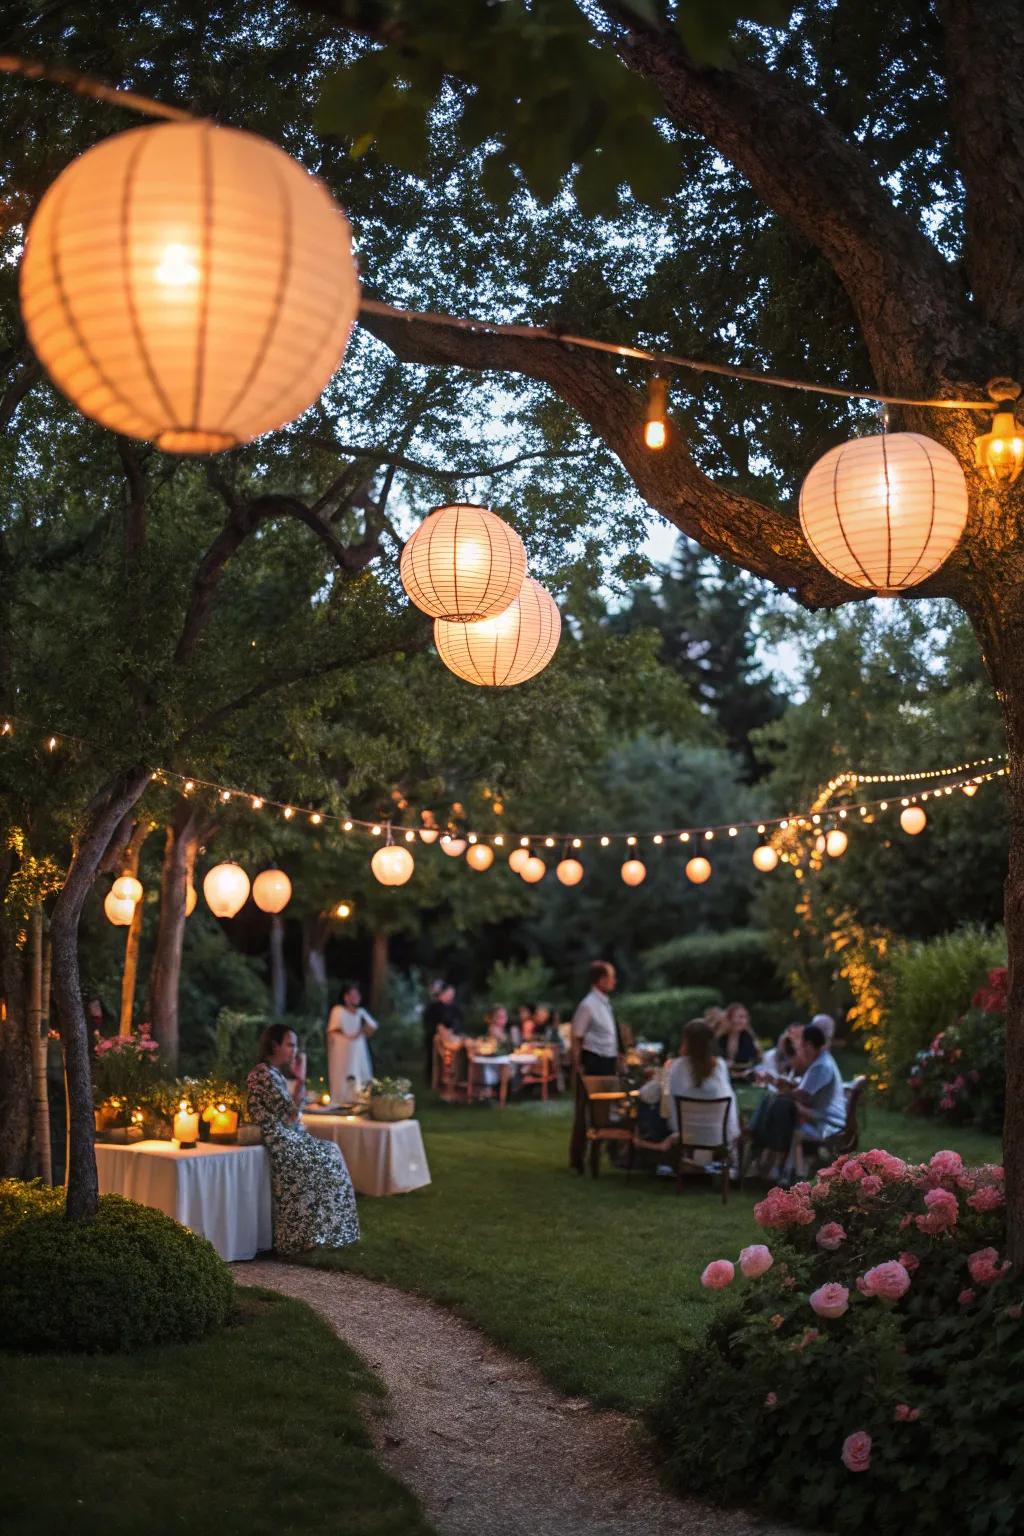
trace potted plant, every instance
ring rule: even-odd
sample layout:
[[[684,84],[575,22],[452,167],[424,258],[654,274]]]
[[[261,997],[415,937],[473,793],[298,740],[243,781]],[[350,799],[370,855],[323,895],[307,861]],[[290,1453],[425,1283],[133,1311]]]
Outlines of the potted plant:
[[[93,1083],[97,1134],[114,1141],[140,1139],[143,1134],[143,1114],[140,1106],[156,1079],[159,1045],[150,1038],[148,1025],[143,1024],[137,1033],[105,1037],[97,1034],[94,1048]]]
[[[368,1091],[368,1103],[370,1118],[377,1121],[397,1121],[412,1118],[415,1113],[415,1101],[410,1080],[402,1077],[382,1077],[371,1080]]]

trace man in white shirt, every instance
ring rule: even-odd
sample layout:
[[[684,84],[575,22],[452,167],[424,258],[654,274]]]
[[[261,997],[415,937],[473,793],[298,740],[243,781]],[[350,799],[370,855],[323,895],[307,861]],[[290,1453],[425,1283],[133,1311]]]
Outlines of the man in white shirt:
[[[614,966],[605,961],[594,961],[590,968],[591,989],[577,1007],[572,1022],[572,1040],[573,1064],[577,1074],[577,1090],[574,1121],[570,1145],[570,1166],[582,1175],[586,1133],[582,1092],[578,1082],[579,1076],[611,1076],[617,1074],[624,1049],[624,1042],[609,999],[617,980]]]

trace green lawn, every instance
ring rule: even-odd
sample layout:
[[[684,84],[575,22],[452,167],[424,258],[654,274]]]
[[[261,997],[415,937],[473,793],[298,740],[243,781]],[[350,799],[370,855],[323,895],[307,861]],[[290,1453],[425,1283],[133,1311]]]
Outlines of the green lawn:
[[[363,1422],[360,1399],[383,1395],[377,1380],[308,1308],[269,1292],[250,1289],[240,1292],[237,1319],[226,1331],[195,1345],[157,1348],[126,1357],[3,1357],[0,1363],[0,1440],[5,1452],[5,1472],[0,1484],[0,1527],[6,1536],[36,1536],[63,1531],[79,1536],[137,1536],[141,1533],[204,1532],[233,1536],[281,1536],[314,1530],[346,1532],[346,1536],[430,1536],[431,1530],[412,1495],[376,1463]]]
[[[433,1182],[428,1189],[395,1199],[359,1201],[364,1240],[348,1253],[321,1256],[314,1262],[358,1271],[432,1297],[458,1311],[515,1353],[533,1360],[557,1388],[635,1411],[650,1400],[673,1359],[679,1335],[703,1327],[717,1301],[698,1284],[702,1267],[712,1257],[731,1257],[760,1235],[751,1208],[763,1189],[732,1193],[725,1208],[709,1181],[691,1182],[679,1197],[672,1181],[607,1169],[597,1181],[579,1178],[566,1168],[571,1106],[564,1102],[507,1107],[441,1107],[422,1095],[420,1113]],[[919,1161],[941,1146],[951,1145],[972,1161],[998,1160],[998,1140],[977,1132],[954,1133],[871,1106],[862,1142]]]

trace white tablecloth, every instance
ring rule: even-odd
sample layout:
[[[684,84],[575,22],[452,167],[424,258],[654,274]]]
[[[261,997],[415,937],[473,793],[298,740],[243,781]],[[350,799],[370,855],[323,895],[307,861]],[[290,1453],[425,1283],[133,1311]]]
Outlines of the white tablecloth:
[[[333,1141],[341,1148],[357,1194],[383,1196],[411,1191],[429,1184],[430,1174],[419,1124],[415,1119],[393,1122],[378,1122],[362,1116],[307,1114],[303,1117],[305,1126],[315,1136]]]
[[[201,1143],[191,1150],[182,1150],[171,1142],[153,1140],[127,1145],[97,1143],[96,1152],[100,1194],[115,1193],[161,1211],[210,1241],[222,1258],[228,1261],[250,1259],[258,1252],[273,1247],[269,1162],[264,1146],[224,1146]]]

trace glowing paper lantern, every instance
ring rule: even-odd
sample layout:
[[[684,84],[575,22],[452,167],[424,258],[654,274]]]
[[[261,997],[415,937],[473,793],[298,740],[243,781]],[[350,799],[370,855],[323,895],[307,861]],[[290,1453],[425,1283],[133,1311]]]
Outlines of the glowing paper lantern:
[[[232,448],[294,419],[314,402],[341,362],[358,306],[359,290],[347,220],[323,185],[274,144],[248,132],[199,122],[142,127],[107,138],[70,163],[44,194],[28,230],[20,278],[22,315],[31,343],[53,381],[84,413],[119,433],[151,440],[165,452],[210,453]]]
[[[755,848],[752,855],[752,861],[757,869],[762,872],[769,872],[776,868],[779,861],[778,853],[770,845],[764,844]]]
[[[688,861],[685,867],[685,872],[687,879],[696,884],[705,883],[710,877],[712,870],[710,862],[702,856],[696,856]]]
[[[977,792],[978,785],[975,783],[969,783],[961,786],[964,795],[971,799]]]
[[[115,880],[111,888],[111,893],[117,900],[130,901],[133,905],[142,898],[143,892],[142,884],[134,876],[126,874]]]
[[[502,519],[484,507],[458,504],[439,507],[424,520],[404,545],[400,562],[400,578],[408,596],[415,605],[433,617],[470,624],[502,613],[518,595],[526,574],[526,551],[520,536]]]
[[[825,850],[830,857],[837,858],[844,854],[848,845],[848,835],[840,829],[833,829],[826,834],[825,841]]]
[[[575,886],[582,880],[584,873],[584,867],[579,861],[573,858],[565,858],[557,866],[555,872],[557,879],[565,886]]]
[[[127,899],[115,897],[113,888],[108,892],[104,902],[104,912],[110,922],[116,926],[127,926],[131,924],[134,915],[136,903]]]
[[[629,886],[637,886],[643,882],[647,873],[646,867],[640,860],[633,858],[624,862],[620,870],[621,879]]]
[[[429,845],[435,842],[439,835],[438,829],[429,827],[424,827],[419,830],[419,837],[423,843]]]
[[[516,599],[499,616],[470,624],[434,619],[434,642],[441,660],[456,675],[478,686],[506,687],[517,685],[536,675],[550,662],[558,645],[561,627],[560,611],[549,593],[532,578],[527,576]]]
[[[253,882],[252,891],[253,899],[257,907],[265,913],[274,914],[280,913],[291,899],[292,887],[290,880],[284,872],[278,869],[270,869],[260,873]]]
[[[799,510],[802,530],[816,558],[847,584],[891,595],[921,582],[941,566],[960,539],[966,520],[969,500],[964,474],[955,456],[934,440],[916,433],[892,433],[855,439],[831,449],[811,470],[801,488]]]
[[[190,881],[186,888],[184,914],[186,918],[190,916],[194,910],[197,904],[197,894],[193,883]]]
[[[535,883],[542,879],[547,871],[544,861],[535,855],[529,855],[520,872],[522,879],[528,883]]]
[[[415,867],[413,857],[406,847],[394,845],[387,845],[376,850],[371,859],[371,869],[376,879],[385,886],[402,886],[411,878]]]
[[[445,834],[441,839],[441,850],[450,857],[460,857],[468,845],[466,839],[455,837]]]
[[[529,850],[521,846],[513,850],[509,857],[508,863],[511,869],[517,874],[521,874],[530,856]]]
[[[241,867],[233,863],[222,863],[208,870],[203,882],[204,895],[208,905],[215,916],[221,918],[232,918],[243,906],[249,894],[250,884],[248,876]]]
[[[493,849],[485,844],[478,843],[470,846],[466,853],[466,861],[475,871],[482,872],[490,868],[494,859]]]
[[[916,836],[923,830],[927,823],[927,815],[921,807],[912,805],[903,810],[900,817],[900,823],[904,832],[911,836]]]

